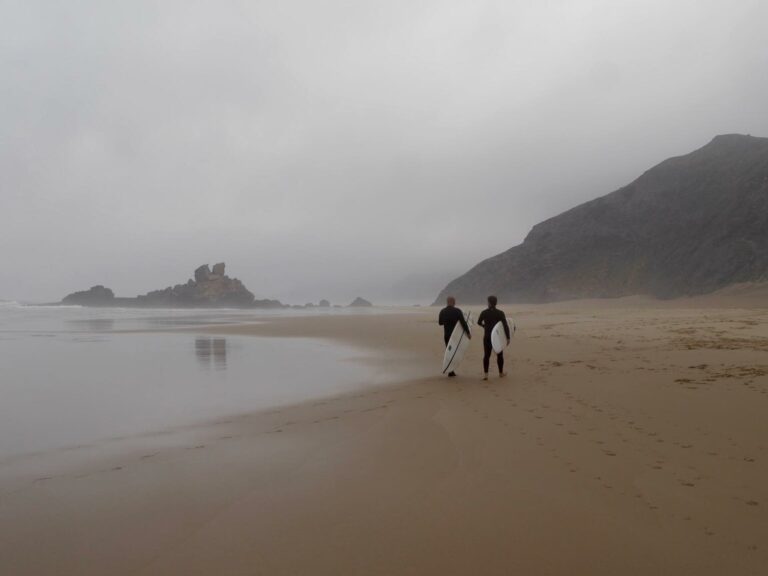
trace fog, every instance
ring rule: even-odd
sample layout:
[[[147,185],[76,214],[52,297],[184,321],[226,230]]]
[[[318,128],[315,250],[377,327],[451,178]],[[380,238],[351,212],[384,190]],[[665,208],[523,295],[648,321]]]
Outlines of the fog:
[[[702,146],[718,133],[768,134],[768,45],[765,40],[768,4],[760,1],[530,2],[386,1],[140,2],[0,0],[0,298],[34,301],[57,300],[68,292],[103,283],[125,297],[185,281],[199,264],[227,261],[227,273],[240,279],[259,297],[301,303],[327,298],[344,304],[357,294],[376,301],[430,302],[445,282],[485,258],[520,243],[534,223],[628,183],[657,162]]]

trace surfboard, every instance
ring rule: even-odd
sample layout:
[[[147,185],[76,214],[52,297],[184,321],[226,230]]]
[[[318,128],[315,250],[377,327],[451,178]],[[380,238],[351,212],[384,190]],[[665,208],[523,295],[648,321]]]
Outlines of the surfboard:
[[[491,342],[494,352],[501,353],[508,345],[508,343],[504,329],[503,323],[499,320],[494,327],[491,333]],[[510,317],[506,319],[510,329],[510,340],[516,330],[514,322]]]
[[[462,327],[461,323],[457,323],[452,332],[444,354],[442,374],[446,374],[456,370],[460,363],[469,345],[470,341]],[[465,313],[465,319],[471,330],[471,312]]]

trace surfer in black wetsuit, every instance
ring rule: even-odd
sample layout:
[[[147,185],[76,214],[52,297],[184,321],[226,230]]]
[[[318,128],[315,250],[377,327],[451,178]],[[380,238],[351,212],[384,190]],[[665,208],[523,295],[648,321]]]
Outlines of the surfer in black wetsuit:
[[[462,327],[466,333],[467,337],[471,339],[471,334],[463,313],[460,309],[455,306],[455,297],[447,297],[447,306],[440,311],[438,321],[439,325],[444,326],[444,337],[445,345],[447,346],[453,331],[457,323],[461,323]],[[456,373],[452,371],[447,375],[450,377],[456,377]]]
[[[489,371],[490,357],[493,350],[491,339],[491,335],[494,328],[498,322],[502,322],[508,343],[510,339],[510,329],[505,314],[496,308],[497,300],[497,296],[488,296],[488,308],[482,311],[477,321],[477,325],[484,327],[484,355],[483,360],[484,376],[483,380],[487,380]],[[500,377],[507,375],[503,372],[504,362],[503,352],[497,353],[497,364]]]

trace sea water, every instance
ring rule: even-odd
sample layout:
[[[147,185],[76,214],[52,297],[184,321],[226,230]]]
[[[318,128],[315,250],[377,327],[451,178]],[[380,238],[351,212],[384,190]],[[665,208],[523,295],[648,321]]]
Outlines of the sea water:
[[[109,309],[56,306],[28,306],[0,302],[0,458],[92,443],[207,421],[226,415],[251,412],[335,394],[380,383],[383,376],[364,363],[351,361],[362,354],[359,350],[325,340],[214,335],[195,329],[213,325],[258,322],[276,316],[308,313],[304,311],[176,310]],[[347,310],[330,309],[314,313],[339,314]]]

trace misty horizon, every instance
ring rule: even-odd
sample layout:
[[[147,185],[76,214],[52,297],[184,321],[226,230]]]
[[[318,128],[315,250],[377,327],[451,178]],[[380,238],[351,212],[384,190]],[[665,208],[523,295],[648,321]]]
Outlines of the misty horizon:
[[[0,299],[55,302],[68,293],[102,283],[120,296],[132,296],[186,281],[198,265],[226,261],[228,275],[239,278],[258,297],[300,304],[325,298],[344,305],[358,295],[373,301],[429,303],[447,281],[483,260],[519,244],[534,225],[581,203],[616,190],[666,158],[686,154],[726,132],[768,136],[768,80],[762,26],[768,16],[768,6],[746,1],[724,5],[716,2],[646,3],[639,7],[603,2],[533,6],[515,3],[323,3],[231,3],[204,5],[135,3],[124,7],[91,2],[66,7],[44,2],[7,3],[0,9],[3,59],[0,158],[0,241],[4,248],[0,279]]]

